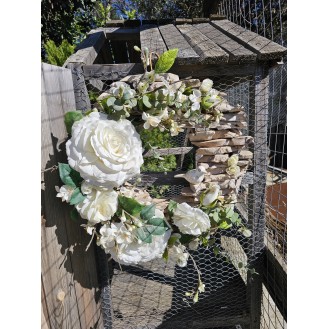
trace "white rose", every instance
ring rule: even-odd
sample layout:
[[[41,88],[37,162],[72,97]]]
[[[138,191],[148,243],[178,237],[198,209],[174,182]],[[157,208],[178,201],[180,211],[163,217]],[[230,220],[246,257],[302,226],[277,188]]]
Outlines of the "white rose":
[[[118,206],[118,196],[117,192],[113,191],[102,191],[94,189],[88,194],[84,200],[76,205],[76,208],[80,214],[82,218],[87,219],[91,225],[110,220],[117,210]]]
[[[189,256],[189,254],[184,252],[186,249],[186,247],[180,244],[181,245],[175,246],[177,245],[172,246],[169,250],[169,256],[177,265],[181,267],[185,267],[187,265],[187,261]]]
[[[213,81],[209,79],[204,79],[201,84],[200,89],[201,92],[203,93],[207,93],[211,90],[213,85]]]
[[[143,163],[142,151],[142,144],[139,136],[134,127],[129,121],[125,119],[118,121],[107,120],[107,115],[100,113],[94,112],[75,122],[72,127],[72,137],[66,144],[66,148],[69,165],[80,173],[82,177],[89,183],[96,186],[109,188],[118,187],[131,178],[140,173],[140,168]]]
[[[152,243],[147,243],[136,240],[135,238],[131,243],[127,244],[128,243],[119,244],[115,247],[110,248],[109,252],[114,260],[124,265],[144,263],[152,260],[158,258],[162,258],[163,253],[166,247],[171,234],[171,230],[167,230],[162,236],[154,235],[152,237]],[[164,218],[163,212],[156,208],[155,213],[156,217]],[[131,232],[133,234],[135,233]]]
[[[183,234],[198,235],[206,231],[210,228],[210,220],[207,214],[206,214],[201,210],[197,208],[193,208],[186,203],[181,203],[183,204],[178,204],[172,216],[174,224],[176,225]]]
[[[55,189],[57,193],[56,197],[58,197],[62,199],[62,202],[67,201],[65,202],[69,202],[71,198],[73,192],[75,188],[72,187],[67,185],[64,185],[59,188],[58,186],[55,186]]]

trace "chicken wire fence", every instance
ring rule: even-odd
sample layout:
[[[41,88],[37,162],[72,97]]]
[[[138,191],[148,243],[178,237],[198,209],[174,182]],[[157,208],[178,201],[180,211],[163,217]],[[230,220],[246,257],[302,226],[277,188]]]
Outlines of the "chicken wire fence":
[[[277,329],[286,328],[286,276],[287,254],[287,97],[287,58],[284,57],[280,65],[269,70],[269,96],[268,143],[268,164],[266,186],[266,225],[265,240],[266,246],[274,257],[266,259],[264,278],[265,282],[276,281],[277,285],[274,289],[267,285],[263,287],[263,295],[261,328]],[[280,44],[287,47],[287,0],[222,0],[219,5],[219,12],[226,16],[229,20]],[[283,277],[279,276],[275,271],[270,270],[275,262],[282,269]]]
[[[265,223],[265,211],[264,204],[266,169],[268,161],[267,143],[268,79],[261,88],[257,85],[262,76],[221,76],[212,78],[214,82],[214,88],[226,93],[230,105],[243,105],[248,124],[242,134],[254,136],[254,143],[249,146],[254,155],[253,159],[239,189],[235,208],[239,213],[244,223],[252,232],[252,238],[245,237],[234,228],[220,231],[214,238],[214,245],[210,248],[199,247],[197,251],[189,250],[193,259],[189,258],[187,266],[183,268],[176,266],[171,261],[157,260],[141,265],[127,266],[119,265],[110,259],[98,248],[98,257],[101,286],[102,307],[104,323],[104,328],[123,329],[188,328],[251,328],[259,328],[261,301],[261,286]],[[174,158],[175,167],[170,170],[159,165],[157,172],[142,171],[140,186],[146,189],[152,197],[166,199],[179,197],[183,187],[187,186],[187,181],[173,178],[175,173],[188,170],[195,167],[195,147],[189,144],[186,131],[177,136],[168,138],[169,147],[191,147],[188,153],[167,154]],[[80,101],[89,102],[91,109],[97,102],[97,97],[110,88],[110,84],[115,80],[98,74],[94,76],[89,75],[77,80],[75,85]],[[197,263],[207,290],[199,296],[199,302],[195,304],[184,294],[197,286],[198,277],[193,264],[193,260]],[[142,123],[132,116],[131,120],[137,126]],[[218,254],[213,252],[213,247],[218,247]],[[83,76],[83,71],[73,73]],[[85,84],[85,90],[80,84]],[[149,142],[146,138],[144,145]]]

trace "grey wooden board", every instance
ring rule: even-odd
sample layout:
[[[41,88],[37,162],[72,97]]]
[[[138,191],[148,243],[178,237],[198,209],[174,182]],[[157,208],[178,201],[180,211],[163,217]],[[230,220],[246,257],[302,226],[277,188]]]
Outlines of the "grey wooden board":
[[[77,47],[77,51],[68,58],[65,62],[63,66],[66,67],[70,63],[93,64],[97,56],[100,52],[106,39],[105,33],[103,31],[99,31],[88,35],[86,39],[81,42]]]
[[[145,154],[142,156],[147,157],[152,157],[156,154],[161,155],[180,155],[185,154],[189,152],[194,148],[192,147],[176,147],[178,148],[174,148],[158,149],[150,150]]]
[[[167,48],[158,29],[156,25],[143,25],[140,29],[140,36],[141,48],[146,47],[151,51],[158,53],[156,54],[161,54],[167,50]]]
[[[231,38],[235,40],[243,45],[247,48],[256,53],[259,60],[265,60],[278,59],[286,54],[286,48],[270,40],[255,33],[245,29],[239,25],[235,24],[228,20],[221,20],[219,21],[212,21],[211,24],[218,29],[226,34]]]
[[[50,329],[59,328],[77,329],[92,328],[102,328],[102,321],[100,311],[100,303],[95,298],[98,287],[96,267],[93,246],[85,254],[84,250],[90,239],[77,222],[73,222],[70,218],[69,213],[72,208],[62,202],[56,195],[55,186],[61,186],[58,171],[46,170],[41,175],[42,184],[41,188],[42,202],[41,237],[41,262],[43,297],[43,311],[45,315],[44,319]],[[42,103],[41,120],[41,135],[42,139],[41,166],[42,170],[48,169],[60,162],[66,162],[66,156],[62,149],[67,136],[64,120],[64,113],[75,108],[72,77],[70,70],[42,63],[42,80],[41,99]],[[58,294],[61,290],[65,294],[62,302],[58,298]]]
[[[204,35],[196,28],[192,25],[179,25],[177,27],[192,47],[200,57],[203,64],[215,64],[219,63],[228,62],[229,56],[224,50],[214,43],[214,42]]]
[[[246,62],[256,62],[257,54],[249,50],[242,45],[237,42],[233,40],[213,26],[208,23],[202,23],[200,24],[194,25],[197,29],[214,42],[226,51],[229,55],[229,62],[237,62],[241,63]]]
[[[166,44],[169,49],[178,48],[179,50],[178,55],[175,62],[178,64],[194,64],[200,62],[200,58],[197,54],[192,48],[176,27],[172,24],[167,24],[169,25],[160,26],[159,29]]]

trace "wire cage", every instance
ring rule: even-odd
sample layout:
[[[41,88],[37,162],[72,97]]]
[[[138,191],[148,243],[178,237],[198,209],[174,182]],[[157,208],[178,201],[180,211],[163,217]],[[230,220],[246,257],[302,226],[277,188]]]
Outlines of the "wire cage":
[[[237,202],[235,206],[245,225],[253,232],[250,238],[245,237],[235,229],[223,230],[214,237],[214,244],[218,247],[219,253],[215,254],[212,249],[200,247],[195,251],[189,251],[193,257],[184,268],[178,267],[169,261],[155,260],[144,265],[128,266],[120,265],[111,260],[100,249],[97,254],[99,267],[104,327],[116,329],[195,328],[259,328],[260,324],[265,226],[265,196],[268,159],[267,133],[269,102],[269,77],[268,72],[273,60],[286,52],[282,46],[273,56],[274,49],[266,59],[256,60],[261,52],[249,47],[245,48],[245,43],[222,28],[218,29],[208,21],[181,25],[179,20],[174,23],[166,22],[162,25],[158,22],[148,22],[156,25],[131,28],[132,22],[121,22],[119,26],[92,32],[88,41],[67,61],[66,66],[72,68],[77,107],[82,110],[87,110],[93,107],[96,98],[109,87],[111,83],[132,74],[142,73],[140,59],[132,51],[133,45],[144,46],[149,42],[150,49],[159,48],[160,40],[164,40],[165,47],[171,48],[169,39],[163,26],[167,27],[173,38],[178,30],[177,42],[185,45],[185,51],[179,53],[177,63],[170,72],[178,74],[182,78],[212,78],[215,88],[227,94],[228,101],[232,106],[240,105],[244,108],[247,125],[240,129],[244,135],[253,136],[253,143],[243,146],[254,154],[251,163],[237,191]],[[177,173],[187,170],[191,165],[195,167],[198,162],[198,148],[191,144],[187,137],[190,131],[185,131],[170,141],[180,152],[166,154],[175,157],[177,166],[172,171],[164,170],[160,172],[143,172],[141,184],[151,192],[155,191],[157,199],[180,198],[187,182],[173,177]],[[231,49],[238,45],[253,54],[251,62],[244,63],[247,51],[237,60],[234,50],[228,50],[226,45],[219,47],[219,41],[210,45],[210,32],[218,31],[231,42]],[[194,304],[185,294],[198,280],[193,264],[193,259],[197,263],[207,290],[200,295],[198,303]],[[211,52],[211,46],[216,47],[228,55],[224,63],[220,56]],[[203,39],[194,43],[193,35]],[[217,21],[224,24],[226,20]]]

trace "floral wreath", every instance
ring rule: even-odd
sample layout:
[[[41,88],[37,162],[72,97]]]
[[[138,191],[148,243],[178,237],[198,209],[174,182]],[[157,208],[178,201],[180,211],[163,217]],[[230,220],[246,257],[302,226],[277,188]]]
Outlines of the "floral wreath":
[[[219,123],[222,114],[220,108],[229,105],[221,93],[212,87],[213,83],[209,78],[201,81],[194,79],[179,80],[178,76],[166,73],[174,63],[179,49],[171,49],[159,56],[145,48],[141,49],[135,46],[135,50],[140,52],[145,71],[143,75],[131,76],[111,84],[110,89],[98,97],[96,108],[86,113],[75,111],[66,113],[65,120],[67,130],[71,137],[65,145],[69,164],[59,163],[59,174],[64,185],[56,188],[58,197],[75,207],[73,214],[87,220],[87,224],[82,225],[92,238],[96,237],[96,243],[119,264],[141,264],[157,258],[171,259],[180,267],[185,267],[190,256],[198,274],[198,286],[185,294],[197,302],[199,293],[204,292],[205,286],[202,281],[200,272],[188,249],[196,250],[200,245],[211,247],[216,255],[219,251],[218,247],[213,247],[210,238],[219,230],[237,226],[242,234],[248,237],[252,234],[243,224],[238,214],[233,209],[235,204],[231,199],[223,197],[219,185],[211,185],[201,194],[199,206],[195,207],[170,200],[164,209],[160,209],[148,195],[146,199],[143,190],[136,187],[143,162],[143,151],[141,139],[134,126],[127,118],[139,116],[144,121],[143,128],[148,130],[157,127],[162,131],[170,131],[171,136],[175,136],[185,128],[198,126],[209,127],[213,121]],[[185,173],[184,178],[197,186],[203,182],[204,170],[202,166]],[[233,154],[228,160],[227,174],[235,176],[239,173],[238,156]],[[158,58],[153,70],[154,57]]]

